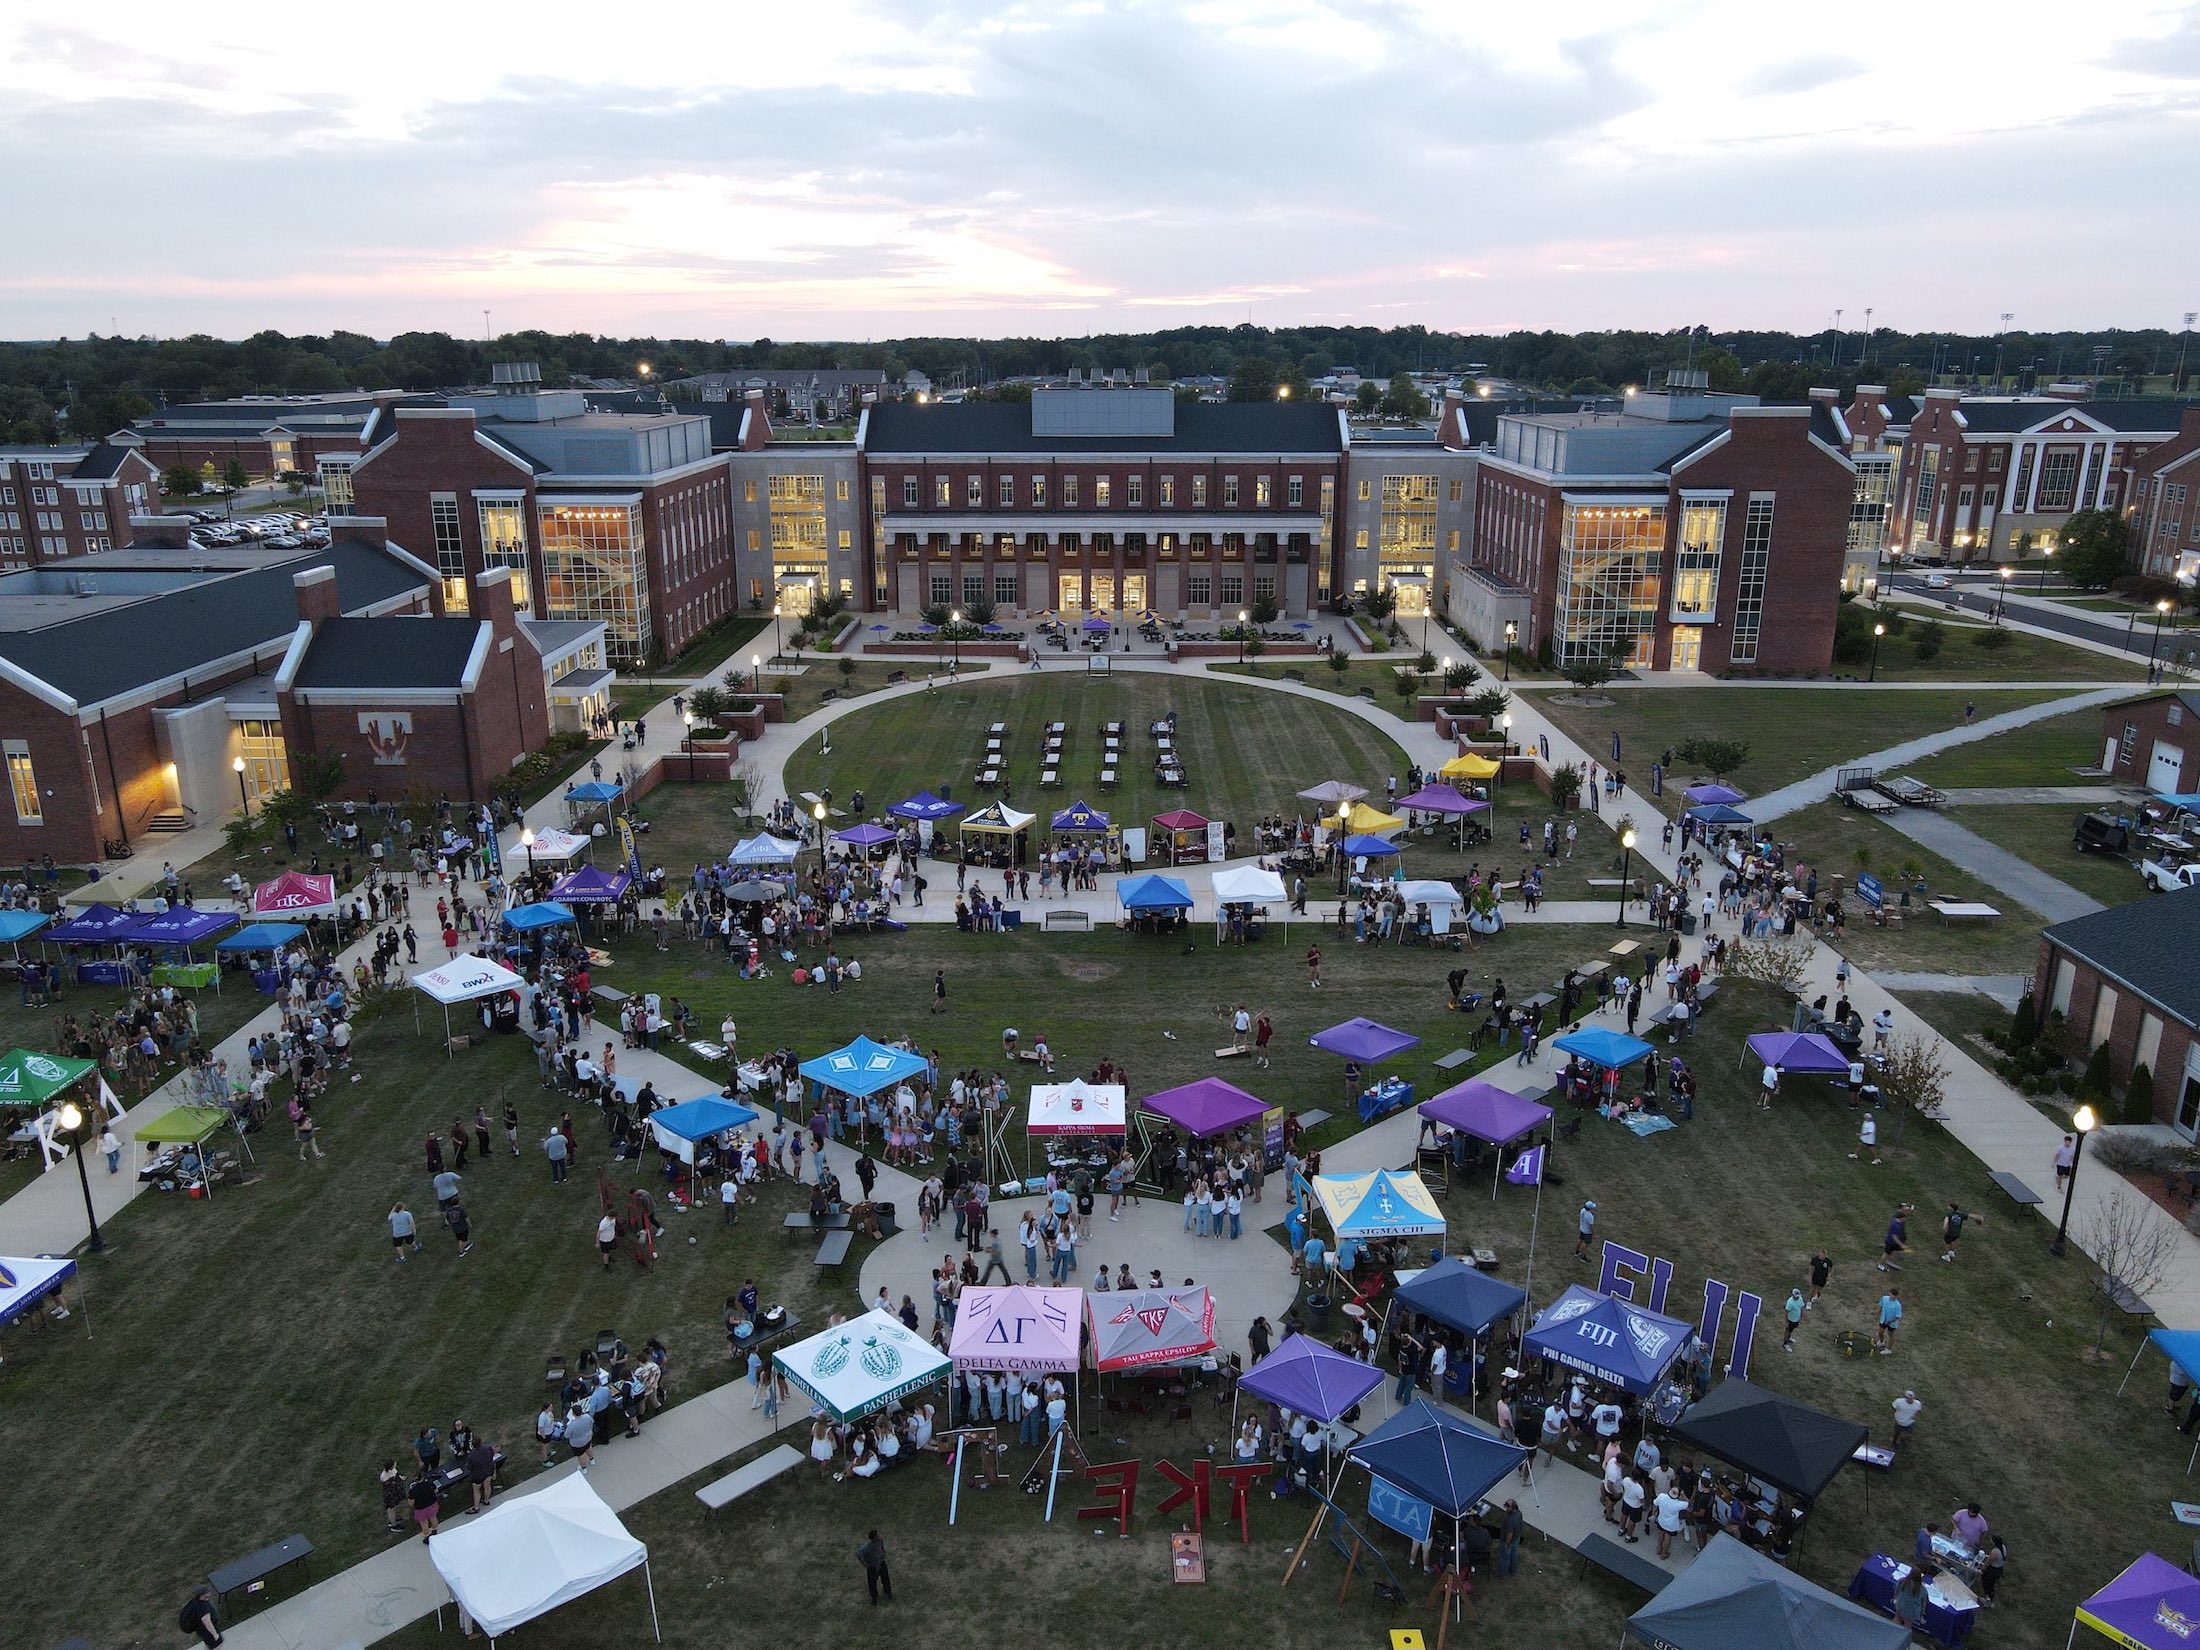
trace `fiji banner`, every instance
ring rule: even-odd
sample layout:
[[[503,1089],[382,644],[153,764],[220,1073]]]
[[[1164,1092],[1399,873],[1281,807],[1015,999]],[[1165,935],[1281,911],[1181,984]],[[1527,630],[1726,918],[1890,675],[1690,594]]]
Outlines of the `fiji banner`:
[[[1368,1511],[1371,1519],[1417,1541],[1428,1541],[1433,1517],[1433,1504],[1410,1495],[1379,1478],[1370,1478]]]

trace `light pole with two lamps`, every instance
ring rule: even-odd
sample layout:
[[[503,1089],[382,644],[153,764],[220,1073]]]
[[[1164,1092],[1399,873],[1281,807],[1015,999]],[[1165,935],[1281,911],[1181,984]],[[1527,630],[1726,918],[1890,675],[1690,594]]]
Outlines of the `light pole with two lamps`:
[[[106,1246],[99,1228],[91,1195],[85,1157],[89,1134],[88,1120],[82,1109],[72,1101],[64,1101],[56,1113],[56,1121],[63,1133],[72,1139],[73,1150],[79,1170],[80,1183],[88,1226],[87,1253],[101,1253]]]
[[[2072,1128],[2077,1138],[2077,1146],[2065,1184],[2065,1198],[2056,1234],[2049,1247],[2049,1253],[2059,1258],[2066,1254],[2066,1234],[2073,1201],[2076,1178],[2083,1159],[2087,1137],[2097,1124],[2098,1119],[2091,1105],[2080,1105],[2072,1117]]]
[[[1637,841],[1636,832],[1631,825],[1621,831],[1620,839],[1623,849],[1623,865],[1618,894],[1618,909],[1615,926],[1624,930],[1627,925],[1625,913],[1628,893],[1628,880],[1631,873],[1631,852]]]
[[[241,816],[247,823],[251,817],[249,794],[246,785],[245,775],[247,764],[242,755],[233,758],[232,769],[236,776],[240,796]]]
[[[1886,632],[1885,622],[1876,622],[1873,627],[1873,640],[1870,669],[1868,676],[1868,681],[1876,681],[1876,668],[1880,642]]]

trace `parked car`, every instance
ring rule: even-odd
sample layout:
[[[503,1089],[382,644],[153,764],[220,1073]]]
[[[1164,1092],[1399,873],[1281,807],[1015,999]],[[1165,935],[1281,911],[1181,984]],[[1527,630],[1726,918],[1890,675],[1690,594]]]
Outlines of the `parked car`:
[[[2187,888],[2200,887],[2200,862],[2170,860],[2150,858],[2142,863],[2141,874],[2148,887],[2157,892],[2168,892]]]
[[[1924,582],[1927,589],[1938,590],[1944,590],[1952,588],[1952,581],[1947,575],[1936,572],[1928,575]]]

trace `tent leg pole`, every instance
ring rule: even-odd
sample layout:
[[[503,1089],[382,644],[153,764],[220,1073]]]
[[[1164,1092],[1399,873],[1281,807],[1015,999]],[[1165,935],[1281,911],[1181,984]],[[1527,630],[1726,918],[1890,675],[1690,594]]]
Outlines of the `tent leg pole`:
[[[648,1560],[645,1557],[645,1586],[647,1590],[652,1616],[653,1637],[657,1642],[661,1642],[661,1626],[659,1621],[657,1605],[654,1596],[653,1578]]]
[[[2126,1389],[2139,1361],[2151,1339],[2143,1335],[2125,1375],[2116,1392],[2116,1396],[2121,1397]]]
[[[962,1481],[965,1438],[959,1431],[956,1438],[954,1465],[954,1480],[951,1492],[949,1519],[950,1528],[955,1525],[959,1507],[959,1494]]]
[[[1052,1459],[1050,1464],[1048,1492],[1044,1521],[1051,1524],[1055,1503],[1063,1441],[1061,1431],[1057,1428],[1053,1441]]]

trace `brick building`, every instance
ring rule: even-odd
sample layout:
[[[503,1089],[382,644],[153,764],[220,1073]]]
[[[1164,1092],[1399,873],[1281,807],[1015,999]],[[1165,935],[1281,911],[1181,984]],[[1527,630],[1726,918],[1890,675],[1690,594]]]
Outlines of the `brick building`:
[[[2133,477],[2152,449],[2172,439],[2179,429],[2181,405],[2162,400],[2074,400],[2051,397],[1967,396],[1954,389],[1928,389],[1905,425],[1884,390],[1861,385],[1848,415],[1851,430],[1899,447],[1890,503],[1889,550],[1897,554],[2005,561],[2048,547],[2071,514],[2088,509],[2122,510],[2130,497]]]
[[[2191,965],[2192,936],[2200,930],[2200,889],[2186,889],[2088,915],[2044,929],[2032,985],[2034,1001],[2058,1012],[2087,1051],[2109,1046],[2113,1089],[2120,1096],[2138,1065],[2152,1073],[2155,1116],[2189,1139],[2200,1135],[2200,978]]]
[[[1748,398],[1683,387],[1568,412],[1500,415],[1492,449],[1481,454],[1475,478],[1469,613],[1452,603],[1479,647],[1502,647],[1504,622],[1516,624],[1518,646],[1533,651],[1547,638],[1558,662],[1613,655],[1630,668],[1750,675],[1819,673],[1827,670],[1857,482],[1846,429],[1828,405],[1765,407]]]
[[[2176,435],[2139,457],[2133,468],[2131,493],[2126,515],[2133,560],[2139,572],[2192,585],[2200,574],[2200,406],[2185,407]]]
[[[312,475],[322,452],[358,450],[360,432],[375,413],[392,406],[431,403],[434,398],[393,390],[294,396],[248,396],[219,401],[175,403],[136,420],[118,439],[139,449],[157,471],[181,464],[220,475],[232,462],[241,463],[250,479],[258,480],[292,472]]]
[[[137,540],[132,520],[156,515],[160,508],[157,472],[142,456],[119,442],[102,442],[88,446],[0,446],[0,572],[39,566],[132,545]]]
[[[673,397],[711,405],[744,403],[752,391],[763,397],[772,416],[837,422],[855,417],[867,401],[886,399],[892,392],[886,374],[880,369],[757,369],[744,371],[702,374],[671,381],[662,387]]]
[[[638,663],[657,651],[670,655],[736,608],[731,479],[726,461],[711,451],[709,422],[699,415],[651,411],[624,413],[591,410],[584,392],[516,387],[379,410],[363,427],[355,450],[329,450],[317,460],[332,522],[381,517],[394,541],[413,547],[439,573],[447,610],[464,612],[479,572],[507,568],[516,608],[532,618],[603,625],[613,663]]]
[[[2200,690],[2182,689],[2104,708],[2102,769],[2113,782],[2138,786],[2158,795],[2181,795],[2200,792]]]

